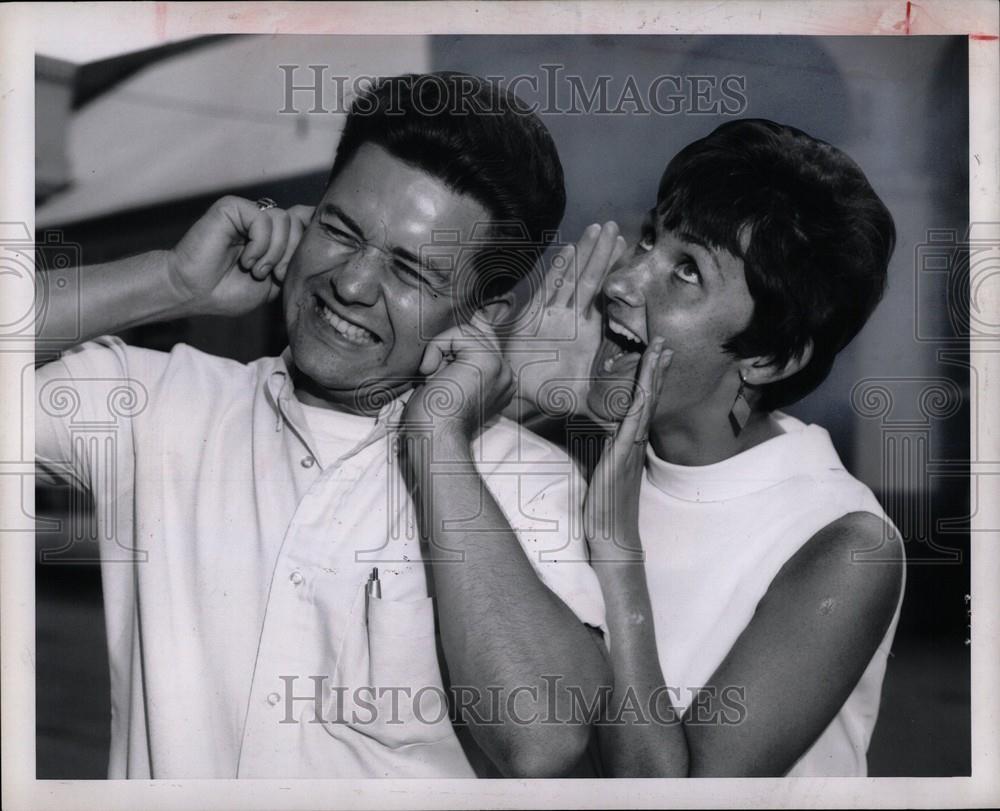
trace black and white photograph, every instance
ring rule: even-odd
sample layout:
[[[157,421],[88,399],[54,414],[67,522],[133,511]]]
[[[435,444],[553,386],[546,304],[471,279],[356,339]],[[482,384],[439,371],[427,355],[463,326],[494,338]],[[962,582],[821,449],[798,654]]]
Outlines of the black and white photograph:
[[[685,806],[983,807],[998,803],[998,574],[996,377],[1000,370],[1000,233],[996,6],[943,3],[62,3],[8,6],[0,87],[5,185],[0,222],[0,353],[5,385],[2,462],[5,807],[18,808],[678,807]]]

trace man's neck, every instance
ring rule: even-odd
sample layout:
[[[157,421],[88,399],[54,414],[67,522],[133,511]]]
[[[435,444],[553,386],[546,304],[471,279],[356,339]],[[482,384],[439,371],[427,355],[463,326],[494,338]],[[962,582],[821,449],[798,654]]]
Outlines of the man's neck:
[[[310,379],[297,370],[293,365],[289,363],[289,370],[293,384],[294,397],[305,405],[337,411],[358,416],[377,417],[384,406],[407,392],[409,387],[399,389],[386,386],[373,386],[369,392],[357,389],[340,391],[330,391],[319,387]]]

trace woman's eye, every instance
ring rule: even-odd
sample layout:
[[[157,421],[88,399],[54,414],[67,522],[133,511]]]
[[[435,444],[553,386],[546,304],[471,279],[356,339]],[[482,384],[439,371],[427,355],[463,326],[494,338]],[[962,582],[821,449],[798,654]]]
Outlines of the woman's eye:
[[[650,233],[644,233],[637,244],[638,249],[642,252],[647,252],[653,249],[654,241],[654,236]]]
[[[696,264],[692,261],[687,261],[678,265],[676,272],[679,278],[688,283],[699,284],[701,281],[701,276]]]

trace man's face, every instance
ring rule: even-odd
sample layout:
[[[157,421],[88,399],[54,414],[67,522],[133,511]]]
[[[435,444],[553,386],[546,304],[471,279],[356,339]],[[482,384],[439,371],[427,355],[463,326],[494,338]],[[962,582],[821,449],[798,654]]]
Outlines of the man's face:
[[[411,386],[429,338],[456,324],[458,314],[467,311],[458,297],[458,275],[470,269],[459,267],[459,260],[466,262],[475,224],[489,221],[485,208],[473,199],[450,190],[442,181],[398,159],[377,145],[363,144],[328,188],[290,263],[283,290],[285,319],[296,375],[296,393],[304,402],[370,414],[378,408],[365,403],[386,400],[375,393],[401,393]],[[437,232],[431,263],[424,253]],[[442,246],[441,232],[448,232],[449,243]]]

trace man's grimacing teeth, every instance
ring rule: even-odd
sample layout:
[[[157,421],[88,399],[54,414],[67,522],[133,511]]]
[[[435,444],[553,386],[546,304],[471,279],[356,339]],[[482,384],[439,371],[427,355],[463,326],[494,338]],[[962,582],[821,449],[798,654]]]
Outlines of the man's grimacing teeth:
[[[322,319],[347,340],[358,345],[371,345],[380,340],[369,331],[361,327],[354,325],[339,317],[321,302],[317,300],[317,309]]]

